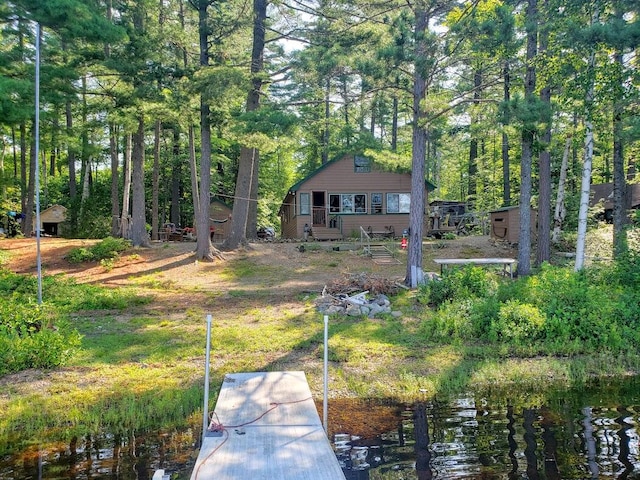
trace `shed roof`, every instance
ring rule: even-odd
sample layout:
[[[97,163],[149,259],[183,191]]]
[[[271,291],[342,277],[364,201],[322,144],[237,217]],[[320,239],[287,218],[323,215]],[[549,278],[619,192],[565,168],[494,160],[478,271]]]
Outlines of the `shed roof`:
[[[493,213],[504,212],[519,209],[519,205],[514,205],[516,206],[509,206],[503,207],[489,211],[489,213]]]

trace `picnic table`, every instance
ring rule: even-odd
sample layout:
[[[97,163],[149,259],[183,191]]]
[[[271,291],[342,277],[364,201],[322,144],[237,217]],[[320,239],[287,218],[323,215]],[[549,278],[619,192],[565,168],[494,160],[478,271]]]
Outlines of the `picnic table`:
[[[516,262],[516,260],[512,258],[437,258],[433,260],[436,264],[440,265],[441,275],[445,266],[466,265],[503,265],[503,272],[506,276],[508,270],[510,278],[513,278],[513,266]]]

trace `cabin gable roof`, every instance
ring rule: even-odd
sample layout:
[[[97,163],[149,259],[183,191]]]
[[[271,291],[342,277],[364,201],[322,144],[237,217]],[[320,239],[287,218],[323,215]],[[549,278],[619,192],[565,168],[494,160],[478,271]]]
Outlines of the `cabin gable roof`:
[[[353,164],[356,155],[343,155],[332,160],[324,164],[299,181],[289,188],[289,194],[295,193],[311,180],[322,174],[331,170],[337,165],[343,162],[350,162]],[[411,176],[411,172],[395,172],[382,168],[371,160],[372,169],[371,172],[365,173],[357,173],[353,169],[353,175],[365,175],[379,173],[383,173],[402,176],[405,175]],[[425,179],[425,185],[428,191],[433,191],[436,187]],[[373,184],[372,187],[376,184]]]

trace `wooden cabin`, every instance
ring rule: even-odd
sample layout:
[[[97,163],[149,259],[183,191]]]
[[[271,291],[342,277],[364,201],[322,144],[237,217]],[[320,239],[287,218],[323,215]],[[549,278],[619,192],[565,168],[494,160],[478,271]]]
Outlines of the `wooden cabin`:
[[[516,245],[519,241],[520,219],[520,206],[512,206],[510,207],[505,207],[495,210],[489,212],[490,216],[490,238],[497,240],[503,240]],[[537,211],[531,208],[531,238],[534,239],[537,232],[536,228],[537,222]]]
[[[604,210],[603,215],[604,220],[611,223],[613,219],[613,183],[605,183],[603,184],[595,184],[591,185],[590,207],[593,207],[602,201]],[[640,184],[628,184],[627,187],[628,191],[627,192],[630,209],[636,209],[640,208]]]
[[[336,240],[360,235],[360,226],[374,236],[401,236],[403,231],[409,227],[409,210],[411,202],[411,174],[386,171],[375,164],[372,159],[361,155],[346,155],[325,164],[291,187],[284,200],[279,212],[281,220],[281,234],[283,238],[304,238],[305,227],[311,228],[311,237],[317,240]],[[435,187],[426,181],[425,204],[423,208],[426,213],[428,191],[432,191]]]

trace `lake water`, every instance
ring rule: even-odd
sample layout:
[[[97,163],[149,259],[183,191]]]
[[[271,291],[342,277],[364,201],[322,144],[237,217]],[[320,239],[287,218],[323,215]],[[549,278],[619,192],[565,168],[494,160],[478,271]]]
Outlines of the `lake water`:
[[[348,480],[403,479],[594,479],[599,478],[640,479],[640,379],[633,378],[620,382],[602,383],[578,390],[528,392],[492,392],[422,400],[411,404],[377,401],[341,402],[340,411],[353,422],[334,421],[340,425],[330,425],[331,437]],[[106,434],[64,442],[56,445],[37,446],[0,458],[0,480],[49,479],[150,479],[156,469],[163,468],[174,479],[189,478],[196,454],[200,431],[185,429],[181,431],[158,432],[123,437]]]

